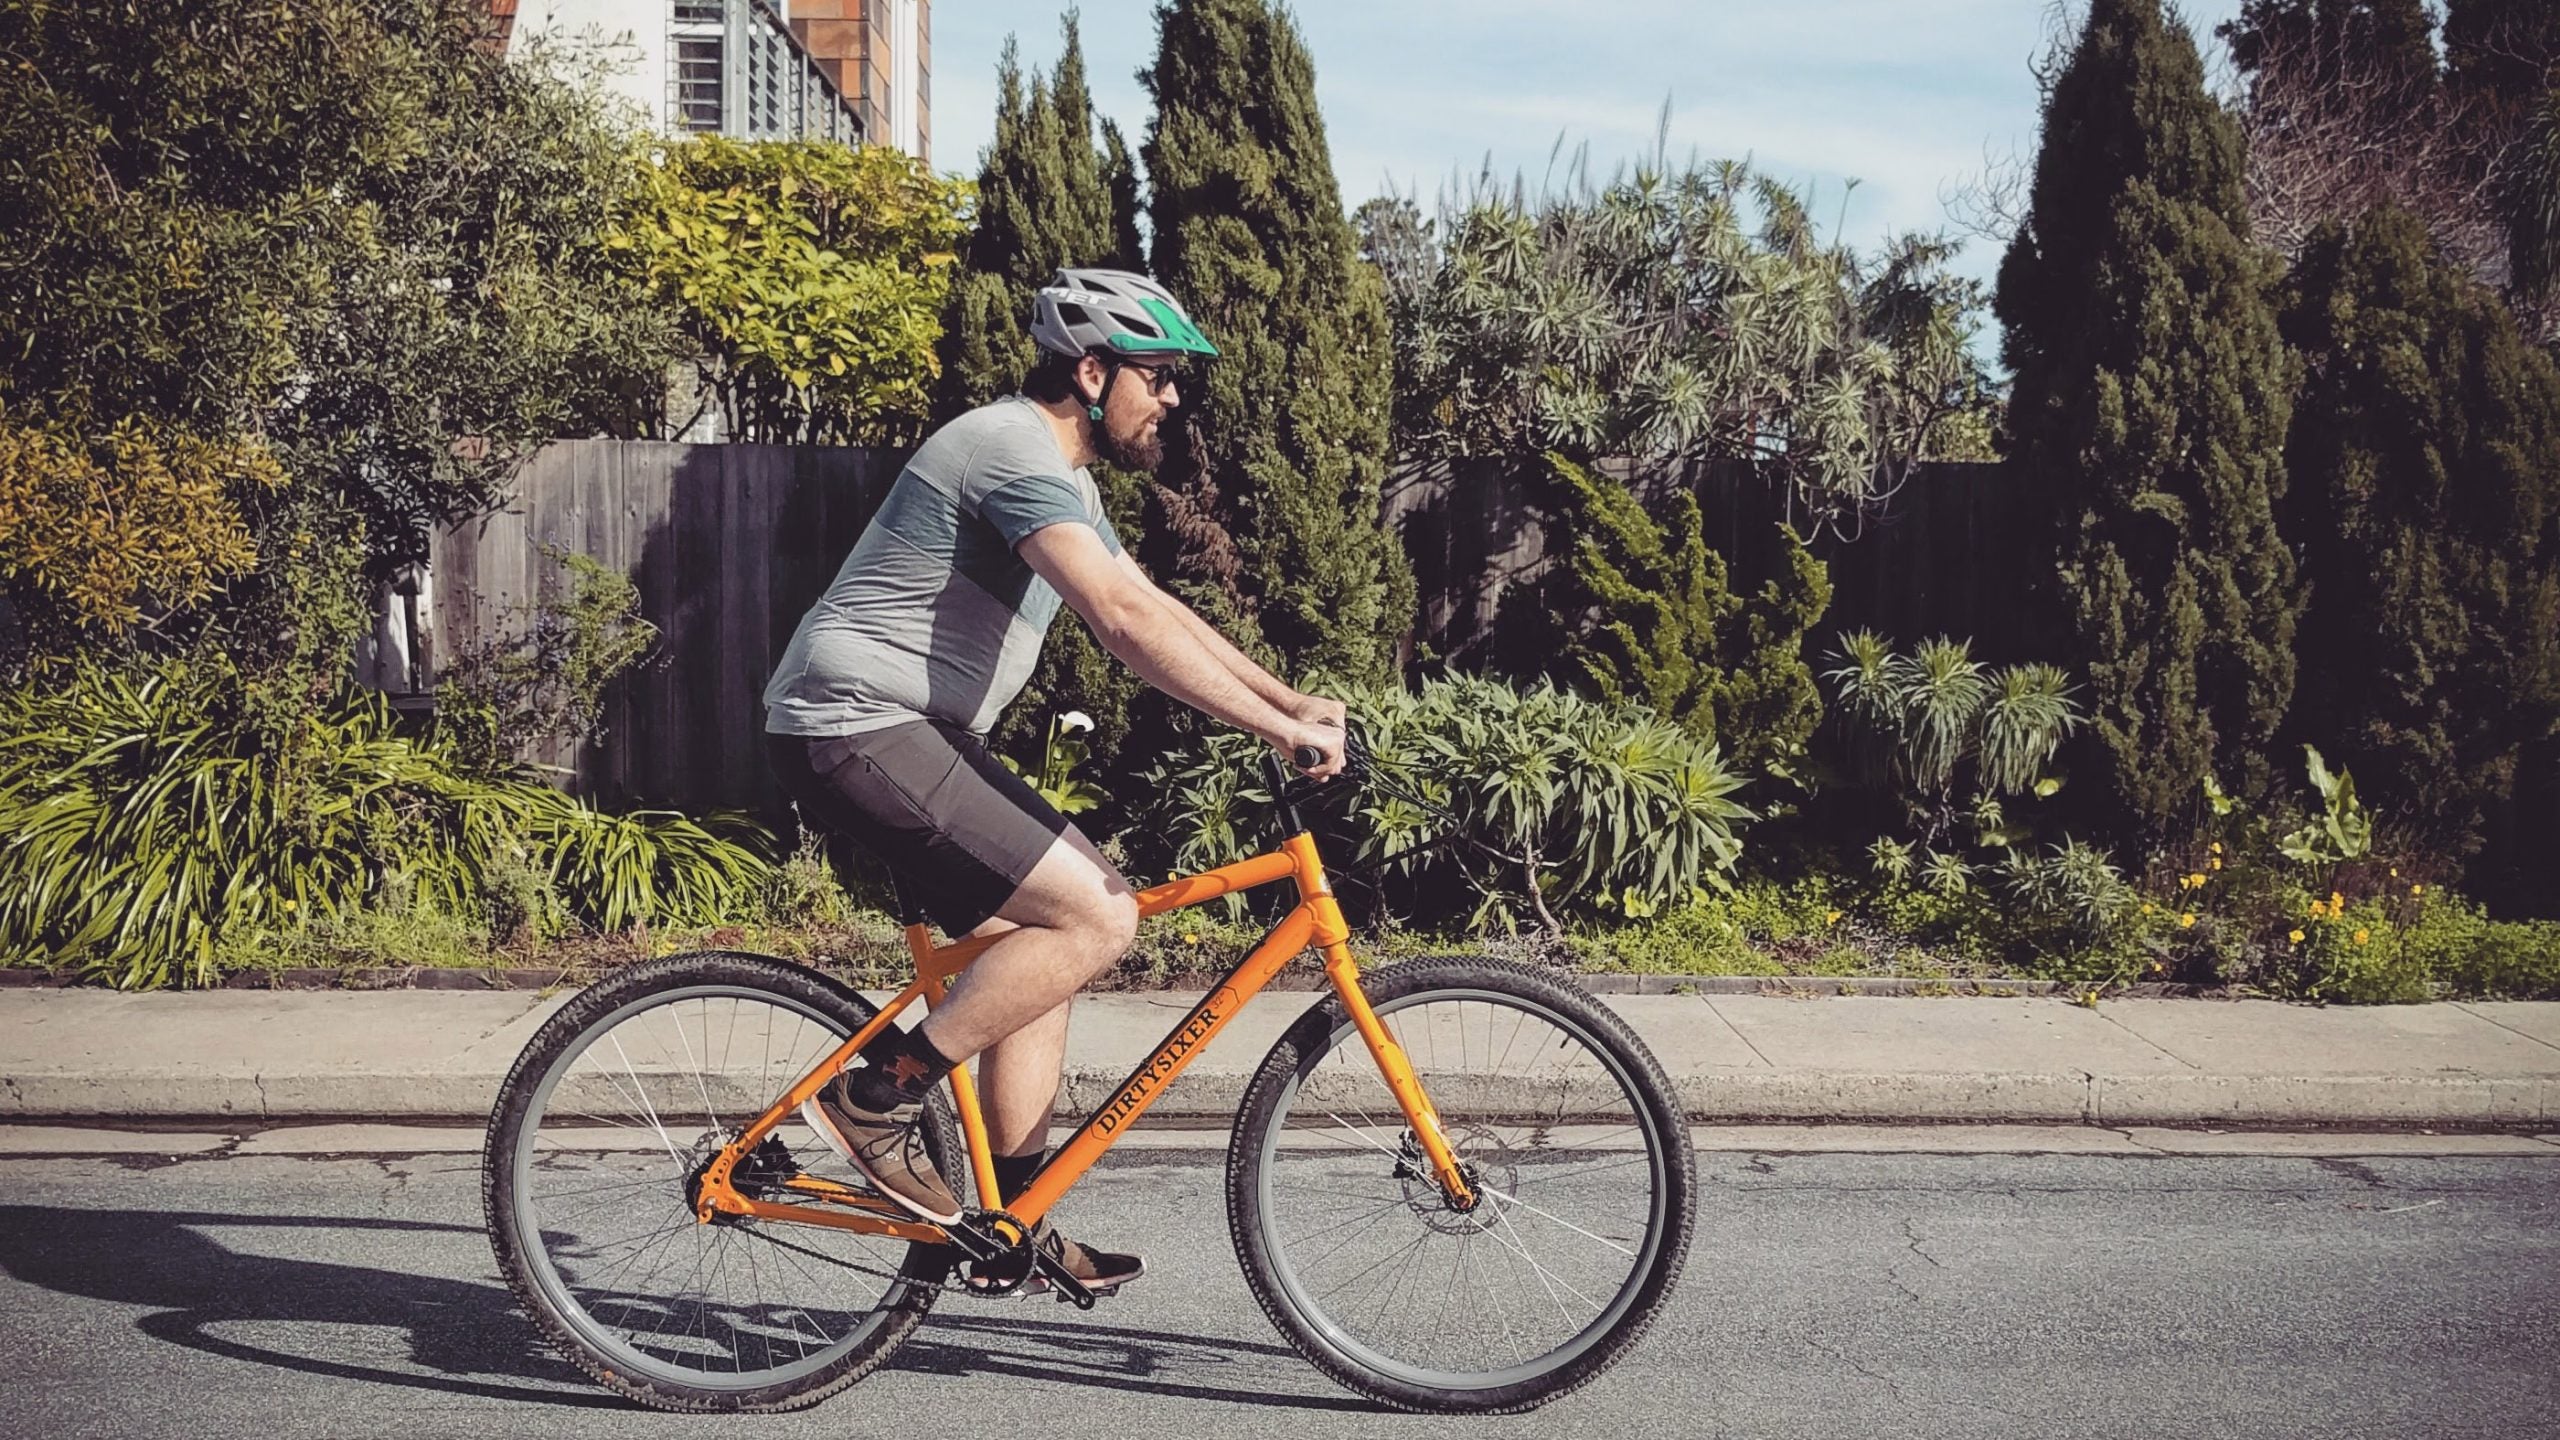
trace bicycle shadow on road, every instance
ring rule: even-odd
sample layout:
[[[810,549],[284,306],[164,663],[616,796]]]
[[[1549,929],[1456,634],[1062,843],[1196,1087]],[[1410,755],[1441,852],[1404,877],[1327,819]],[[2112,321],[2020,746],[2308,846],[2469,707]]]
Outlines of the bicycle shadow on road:
[[[978,1375],[1068,1384],[1157,1396],[1223,1401],[1260,1407],[1373,1412],[1383,1407],[1350,1396],[1287,1394],[1215,1383],[1216,1371],[1267,1356],[1313,1374],[1299,1353],[1284,1346],[1085,1323],[1073,1316],[1054,1322],[952,1313],[956,1306],[988,1303],[952,1296],[887,1364],[889,1369],[952,1377]],[[1264,1377],[1239,1375],[1244,1385],[1259,1385]],[[996,1342],[1011,1342],[1007,1350],[991,1348]],[[1194,1377],[1183,1382],[1166,1378],[1173,1375]],[[1025,1301],[1045,1308],[1054,1302]]]
[[[323,1216],[281,1216],[0,1206],[0,1269],[22,1282],[69,1295],[151,1309],[135,1327],[166,1343],[226,1358],[318,1375],[516,1402],[625,1408],[536,1343],[509,1294],[499,1287],[391,1270],[247,1253],[227,1248],[194,1227],[478,1233],[474,1227],[408,1220]],[[243,1324],[407,1328],[413,1359],[428,1375],[259,1347],[215,1332],[216,1327]],[[460,1378],[477,1375],[532,1382],[551,1388]]]
[[[135,1328],[165,1343],[242,1362],[329,1377],[513,1402],[638,1410],[549,1353],[504,1287],[388,1269],[242,1252],[225,1246],[202,1230],[256,1228],[480,1235],[476,1226],[371,1217],[251,1215],[0,1205],[0,1273],[55,1293],[147,1309]],[[1286,1347],[1107,1326],[951,1314],[965,1298],[953,1297],[891,1360],[891,1368],[929,1375],[989,1375],[1273,1407],[1369,1410],[1377,1407],[1348,1397],[1294,1395],[1166,1380],[1166,1374],[1203,1375],[1251,1356],[1304,1364]],[[416,1372],[270,1349],[215,1332],[233,1324],[406,1329]]]

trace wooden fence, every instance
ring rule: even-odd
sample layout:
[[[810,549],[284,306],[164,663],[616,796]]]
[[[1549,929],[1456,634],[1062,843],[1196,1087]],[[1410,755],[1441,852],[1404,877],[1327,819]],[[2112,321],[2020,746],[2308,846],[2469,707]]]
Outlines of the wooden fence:
[[[577,791],[613,805],[669,805],[695,812],[735,807],[773,818],[777,805],[763,753],[760,690],[801,616],[827,585],[903,461],[895,451],[568,440],[536,455],[499,511],[437,535],[430,559],[432,599],[419,605],[418,650],[447,660],[487,641],[523,634],[537,604],[564,594],[567,572],[544,557],[544,546],[588,555],[635,578],[643,615],[663,633],[658,656],[609,692],[603,740],[537,755]],[[1867,624],[1905,641],[1936,633],[1974,637],[1984,659],[2059,656],[2055,609],[2033,591],[2033,516],[2014,478],[1999,465],[1941,465],[1924,470],[1852,544],[1825,538],[1815,548],[1829,563],[1836,598],[1815,642],[1826,649],[1836,631]],[[1560,552],[1520,466],[1408,467],[1391,480],[1386,508],[1416,566],[1422,599],[1416,641],[1464,665],[1493,655],[1505,599],[1522,595]],[[1746,472],[1656,476],[1651,483],[1697,485],[1717,543],[1748,585],[1770,554],[1782,499]]]
[[[761,688],[801,617],[823,591],[895,476],[899,455],[858,449],[569,440],[547,447],[530,462],[504,508],[437,536],[430,559],[435,595],[429,652],[449,659],[484,641],[523,634],[539,602],[562,597],[568,575],[543,555],[546,546],[591,556],[635,579],[643,615],[663,633],[658,655],[609,691],[603,740],[534,757],[575,775],[571,788],[614,805],[661,804],[695,811],[740,807],[771,817],[777,804],[764,754]]]
[[[2031,496],[2011,469],[2000,464],[1929,464],[1850,536],[1820,535],[1811,547],[1826,563],[1835,595],[1815,640],[1824,649],[1839,631],[1868,626],[1904,642],[1941,634],[1974,640],[1977,657],[1998,661],[2059,658],[2066,640],[2059,614],[2041,581],[2051,566],[2040,555],[2045,530]],[[1420,602],[1416,641],[1462,666],[1484,664],[1501,654],[1503,606],[1531,599],[1536,583],[1566,556],[1539,501],[1546,484],[1528,464],[1488,462],[1406,467],[1390,480],[1385,507],[1416,570]],[[1699,496],[1711,543],[1729,560],[1736,588],[1757,589],[1779,555],[1774,527],[1787,519],[1784,494],[1743,467],[1714,467],[1627,479],[1645,488],[1690,487]]]

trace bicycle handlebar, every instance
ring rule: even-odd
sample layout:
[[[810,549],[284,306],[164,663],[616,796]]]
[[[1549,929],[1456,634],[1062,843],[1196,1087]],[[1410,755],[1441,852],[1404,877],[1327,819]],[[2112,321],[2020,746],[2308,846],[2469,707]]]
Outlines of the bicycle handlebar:
[[[1342,745],[1343,765],[1341,779],[1357,780],[1366,778],[1368,767],[1368,749],[1360,739],[1356,723],[1347,721]],[[1322,763],[1324,753],[1315,746],[1298,746],[1292,750],[1290,760],[1301,772]]]

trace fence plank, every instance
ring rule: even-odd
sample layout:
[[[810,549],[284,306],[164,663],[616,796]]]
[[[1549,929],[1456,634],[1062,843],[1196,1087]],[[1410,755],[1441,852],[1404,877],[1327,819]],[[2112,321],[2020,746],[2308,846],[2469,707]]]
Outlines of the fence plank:
[[[435,654],[455,658],[484,642],[523,635],[539,597],[564,595],[563,577],[537,556],[542,542],[585,553],[635,578],[642,615],[662,632],[658,656],[608,691],[602,742],[558,747],[542,757],[575,770],[566,783],[606,804],[745,810],[772,818],[779,811],[763,758],[761,687],[801,617],[831,580],[904,461],[901,453],[835,448],[688,445],[659,442],[562,441],[535,455],[498,511],[440,532],[433,546]],[[1836,598],[1813,643],[1822,651],[1838,631],[1869,625],[1903,642],[1939,633],[1971,637],[1985,660],[2059,657],[2059,612],[2038,582],[2038,515],[2011,472],[1997,465],[1936,465],[1927,468],[1853,541],[1824,536],[1813,548],[1829,564]],[[1540,483],[1515,462],[1399,467],[1388,483],[1386,515],[1407,546],[1422,590],[1415,641],[1463,668],[1481,667],[1495,654],[1505,604],[1528,594],[1569,548],[1539,505]],[[1772,526],[1784,516],[1783,496],[1749,471],[1726,467],[1648,481],[1695,487],[1714,543],[1732,560],[1736,585],[1756,589],[1775,554]]]

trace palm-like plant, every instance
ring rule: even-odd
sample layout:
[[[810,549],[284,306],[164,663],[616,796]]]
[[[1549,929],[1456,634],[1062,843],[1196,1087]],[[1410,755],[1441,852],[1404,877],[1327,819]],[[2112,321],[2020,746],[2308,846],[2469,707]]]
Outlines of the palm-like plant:
[[[1991,669],[1971,657],[1969,643],[1942,637],[1922,642],[1905,655],[1872,630],[1843,635],[1823,676],[1835,693],[1834,716],[1870,779],[1886,779],[1900,791],[1910,819],[1934,862],[1937,848],[1968,823],[1981,843],[2005,849],[2025,833],[2007,824],[2002,800],[2023,794],[2050,795],[2060,783],[2047,772],[2064,741],[2084,722],[2066,674],[2049,664],[2026,664]],[[1959,888],[1955,869],[1916,862],[1907,850],[1897,848],[1874,855],[1879,872],[1900,879],[1920,868],[1943,890]]]
[[[1537,199],[1484,179],[1443,217],[1444,242],[1427,281],[1407,277],[1396,293],[1399,445],[1423,456],[1512,455],[1548,450],[1658,462],[1707,459],[1749,460],[1784,482],[1811,523],[1843,522],[1889,495],[1908,475],[1932,426],[1968,402],[1978,378],[1966,341],[1977,288],[1945,271],[1952,247],[1932,237],[1904,237],[1873,257],[1821,242],[1799,193],[1733,162],[1673,169],[1659,153],[1597,186],[1581,170],[1563,190]]]

